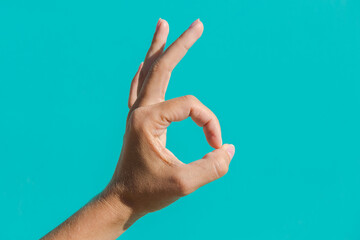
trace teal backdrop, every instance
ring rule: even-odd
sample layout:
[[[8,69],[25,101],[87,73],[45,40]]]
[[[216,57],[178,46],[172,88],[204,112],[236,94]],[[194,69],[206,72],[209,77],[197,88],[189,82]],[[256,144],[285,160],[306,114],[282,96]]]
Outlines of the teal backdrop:
[[[54,0],[50,1],[0,0],[0,223],[0,239],[38,239],[67,218],[103,189],[111,177],[120,153],[127,112],[127,101],[130,82],[148,48],[159,17],[168,20],[170,27],[169,43],[173,42],[196,18],[201,18],[205,27],[204,34],[174,71],[168,88],[167,99],[189,94],[195,95],[217,114],[221,124],[224,142],[235,144],[237,150],[229,171],[225,177],[202,188],[161,211],[147,215],[130,228],[120,239],[193,239],[296,240],[301,239],[356,240],[360,238],[360,0],[298,0],[148,1],[123,1],[119,0],[91,1]],[[184,162],[190,162],[201,157],[211,149],[206,142],[201,130],[190,119],[170,126],[167,146]]]

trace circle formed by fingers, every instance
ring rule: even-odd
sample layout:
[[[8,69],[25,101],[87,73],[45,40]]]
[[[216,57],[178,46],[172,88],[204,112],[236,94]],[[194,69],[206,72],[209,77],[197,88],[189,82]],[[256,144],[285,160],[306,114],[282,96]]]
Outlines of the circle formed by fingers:
[[[173,99],[157,104],[153,106],[153,116],[157,117],[160,122],[160,126],[166,129],[172,122],[177,121],[181,121],[189,117],[199,126],[202,127],[208,143],[211,146],[215,148],[220,148],[222,145],[221,130],[219,122],[215,114],[208,108],[199,101],[196,97],[189,95]]]

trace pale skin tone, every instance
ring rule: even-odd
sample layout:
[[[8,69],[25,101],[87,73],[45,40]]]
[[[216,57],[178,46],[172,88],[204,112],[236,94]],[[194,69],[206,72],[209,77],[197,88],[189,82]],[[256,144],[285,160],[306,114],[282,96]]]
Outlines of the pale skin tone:
[[[229,144],[222,144],[221,132],[219,122],[214,113],[193,96],[185,96],[165,101],[165,95],[170,76],[173,69],[202,34],[203,30],[203,23],[198,19],[170,46],[164,52],[164,48],[169,31],[169,25],[165,20],[159,19],[151,46],[131,83],[129,99],[129,111],[121,154],[113,176],[107,187],[97,196],[85,206],[59,226],[41,239],[48,240],[52,239],[103,240],[116,239],[137,220],[148,213],[162,209],[182,197],[191,193],[202,186],[223,176],[227,173],[230,162],[235,152],[234,146]],[[171,122],[184,120],[190,116],[196,124],[203,128],[207,141],[215,150],[205,155],[202,159],[186,164],[182,162],[166,148],[166,130]]]

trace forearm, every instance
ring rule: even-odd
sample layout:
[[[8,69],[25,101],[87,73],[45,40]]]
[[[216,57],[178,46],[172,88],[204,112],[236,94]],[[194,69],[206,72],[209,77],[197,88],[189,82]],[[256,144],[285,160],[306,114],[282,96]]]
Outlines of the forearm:
[[[80,240],[84,239],[88,240],[92,239],[101,240],[108,240],[115,239],[121,235],[125,230],[137,220],[141,216],[137,216],[131,208],[122,203],[117,195],[111,193],[105,192],[97,196],[86,205],[59,226],[42,238],[42,240],[48,240],[75,239]]]

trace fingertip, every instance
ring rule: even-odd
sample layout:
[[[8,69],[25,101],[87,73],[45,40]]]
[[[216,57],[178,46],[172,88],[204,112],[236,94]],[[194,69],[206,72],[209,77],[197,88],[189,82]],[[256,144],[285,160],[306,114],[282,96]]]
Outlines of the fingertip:
[[[141,62],[138,69],[138,72],[140,72],[143,66],[144,62]]]
[[[220,138],[214,135],[213,135],[208,138],[208,142],[210,146],[216,149],[218,149],[222,147],[222,142],[221,138],[219,139]]]
[[[222,144],[222,140],[221,135],[218,141],[218,146],[217,144],[216,148],[222,148],[220,147],[224,144]]]
[[[200,20],[201,19],[198,19],[196,20],[190,25],[189,30],[196,31],[196,32],[198,36],[198,39],[202,34],[204,29],[204,25],[203,24]]]
[[[163,27],[168,29],[169,27],[169,26],[168,22],[164,19],[160,20],[162,21],[162,25]]]
[[[163,19],[159,18],[156,26],[155,32],[157,32],[161,24],[161,20]]]
[[[169,26],[168,22],[164,19],[161,19],[160,17],[159,24],[157,31],[159,35],[163,37],[167,37],[167,36],[169,32]]]
[[[150,49],[154,46],[161,44],[160,45],[160,46],[164,45],[167,39],[169,32],[169,26],[167,21],[163,19],[159,18],[156,28],[153,38],[152,42],[152,46],[151,45]],[[156,49],[158,48],[157,46]]]
[[[201,35],[202,34],[204,30],[204,26],[201,20],[200,22],[200,19],[198,19],[199,23],[199,27],[201,31]]]
[[[217,123],[215,121],[211,121],[205,126],[204,126],[203,130],[207,140],[210,146],[216,149],[218,149],[222,147],[222,139],[221,132],[219,124],[215,124]]]
[[[235,151],[235,146],[232,144],[224,144],[223,146],[226,151],[228,154],[230,158],[230,160],[234,157]]]

